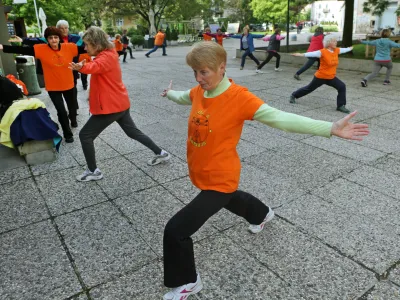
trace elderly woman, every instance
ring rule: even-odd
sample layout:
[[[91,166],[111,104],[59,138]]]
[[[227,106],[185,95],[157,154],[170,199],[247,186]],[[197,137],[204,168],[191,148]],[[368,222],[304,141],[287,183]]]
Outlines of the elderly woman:
[[[83,61],[79,63],[71,63],[70,68],[85,74],[91,74],[89,97],[89,108],[92,115],[81,130],[79,135],[82,147],[87,164],[87,170],[77,177],[77,181],[84,181],[99,180],[103,178],[102,172],[97,168],[95,154],[94,141],[101,132],[114,122],[117,122],[119,125],[129,137],[136,140],[154,152],[155,157],[147,162],[150,165],[155,165],[169,160],[170,155],[159,147],[147,136],[137,128],[130,115],[130,102],[127,90],[122,81],[122,77],[119,59],[113,44],[108,41],[107,34],[99,27],[91,26],[82,37],[88,54],[97,57],[91,62]]]
[[[246,57],[248,56],[256,63],[257,67],[261,64],[260,63],[256,57],[252,54],[255,50],[253,39],[256,38],[261,38],[265,36],[263,35],[256,35],[249,33],[249,29],[247,26],[243,28],[243,32],[242,35],[233,35],[229,37],[234,38],[240,39],[240,50],[245,52],[242,54],[241,61],[240,70],[243,70],[245,63]]]
[[[123,63],[126,63],[127,52],[126,51],[123,47],[123,43],[122,42],[120,33],[115,35],[115,40],[113,42],[116,50],[119,56],[122,55],[123,55]]]
[[[364,44],[376,46],[376,53],[374,59],[373,72],[369,74],[360,82],[363,87],[367,87],[367,81],[375,78],[383,66],[387,69],[385,79],[383,85],[390,85],[390,77],[393,67],[393,65],[390,53],[391,53],[391,48],[400,48],[400,44],[393,41],[388,38],[391,33],[391,29],[384,29],[381,34],[381,38],[376,40],[368,41],[360,41]]]
[[[238,190],[241,165],[236,148],[240,138],[244,122],[253,119],[272,127],[291,132],[329,137],[333,135],[348,139],[359,140],[368,133],[367,124],[353,124],[349,122],[355,112],[334,123],[316,120],[277,110],[269,106],[262,100],[248,91],[245,87],[239,86],[226,76],[227,54],[223,47],[215,43],[201,42],[194,45],[186,57],[186,62],[193,70],[195,79],[200,85],[186,91],[172,91],[172,81],[169,86],[161,95],[179,104],[192,106],[188,122],[187,157],[190,179],[201,191],[193,200],[170,219],[165,228],[163,241],[164,263],[164,284],[173,289],[164,296],[164,300],[172,300],[185,299],[190,295],[197,293],[202,289],[203,285],[199,274],[196,270],[191,236],[202,227],[207,220],[223,208],[243,218],[250,224],[249,231],[256,234],[262,231],[266,223],[274,217],[273,210],[251,194]]]
[[[310,46],[308,47],[307,52],[311,52],[323,49],[324,47],[323,42],[324,38],[323,27],[317,27],[315,31],[315,33],[311,38],[310,42]],[[306,63],[295,73],[294,78],[298,80],[300,80],[300,75],[307,70],[316,62],[318,62],[318,69],[320,64],[320,59],[317,57],[308,57],[308,59]]]
[[[337,111],[345,113],[351,113],[346,107],[346,85],[341,80],[336,77],[336,70],[339,63],[338,55],[352,51],[353,47],[343,48],[337,48],[337,41],[335,37],[330,37],[325,42],[325,48],[316,51],[304,53],[294,53],[291,55],[296,56],[315,57],[320,59],[320,66],[310,84],[295,91],[290,97],[290,103],[296,103],[296,99],[300,98],[312,92],[321,86],[325,84],[334,88],[338,91],[337,102]]]
[[[40,59],[43,67],[45,87],[57,111],[58,116],[58,120],[62,128],[64,137],[67,143],[71,143],[74,141],[69,122],[69,118],[72,127],[77,127],[76,112],[76,105],[74,89],[74,77],[72,71],[68,68],[68,64],[80,53],[85,53],[84,47],[77,47],[77,45],[72,43],[61,43],[62,35],[59,29],[55,27],[49,27],[45,30],[44,35],[49,44],[36,44],[32,47],[27,47],[0,45],[0,50],[9,53],[17,53],[34,56],[35,58]],[[68,114],[64,105],[64,98],[68,108]]]

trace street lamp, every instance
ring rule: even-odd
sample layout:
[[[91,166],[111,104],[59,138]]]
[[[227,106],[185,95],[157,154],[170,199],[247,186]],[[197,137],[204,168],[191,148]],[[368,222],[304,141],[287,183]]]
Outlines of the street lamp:
[[[287,3],[287,29],[286,46],[286,52],[289,53],[289,25],[290,27],[289,23],[289,19],[290,15],[289,12],[290,0],[288,0]]]

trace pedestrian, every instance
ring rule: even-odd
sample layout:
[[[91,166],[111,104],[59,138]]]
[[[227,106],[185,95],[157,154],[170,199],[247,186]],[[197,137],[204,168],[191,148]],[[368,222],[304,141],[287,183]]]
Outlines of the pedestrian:
[[[83,47],[79,47],[73,43],[67,43],[61,42],[63,37],[60,30],[55,27],[47,27],[44,33],[44,36],[49,44],[34,44],[33,47],[0,45],[4,52],[9,53],[16,53],[33,56],[41,61],[44,75],[45,87],[48,92],[50,98],[56,108],[59,122],[63,131],[64,138],[67,143],[71,143],[74,141],[72,132],[70,127],[78,127],[77,118],[76,102],[74,96],[74,76],[72,71],[68,68],[68,64],[73,61],[78,54],[86,52]],[[64,99],[68,108],[68,113],[65,108]]]
[[[210,27],[206,27],[204,30],[203,36],[203,40],[206,41],[212,41],[213,38],[212,37],[210,34],[211,34],[211,30]]]
[[[361,41],[362,44],[372,45],[376,47],[376,53],[374,59],[373,68],[373,72],[367,75],[361,82],[361,86],[367,87],[367,82],[377,76],[382,67],[386,67],[386,75],[384,80],[383,85],[387,85],[391,84],[390,80],[390,76],[392,72],[393,66],[391,55],[391,48],[400,48],[400,43],[397,43],[389,39],[389,37],[391,34],[391,29],[384,29],[381,33],[381,38],[376,40],[366,41]]]
[[[350,119],[355,116],[355,112],[334,123],[314,120],[309,118],[277,110],[269,106],[262,100],[248,91],[247,88],[237,85],[226,76],[227,52],[217,43],[199,42],[193,46],[186,57],[187,64],[193,69],[195,78],[199,85],[187,91],[172,91],[172,81],[167,89],[163,91],[161,95],[179,104],[192,106],[189,118],[187,149],[187,160],[190,178],[193,184],[201,190],[197,196],[170,219],[165,227],[163,241],[164,285],[173,289],[164,295],[164,300],[174,300],[185,299],[189,296],[197,293],[202,289],[203,285],[200,275],[196,269],[195,264],[193,244],[191,236],[201,228],[207,220],[223,208],[243,218],[250,224],[249,231],[255,234],[261,232],[265,226],[274,216],[273,210],[251,194],[238,189],[241,168],[239,156],[236,149],[245,120],[254,120],[285,131],[329,137],[333,135],[348,139],[359,140],[368,133],[368,125],[349,123]]]
[[[281,29],[277,28],[272,36],[266,36],[262,39],[265,41],[269,41],[269,42],[267,49],[268,57],[257,67],[256,72],[258,73],[262,73],[261,69],[262,69],[264,65],[268,63],[272,58],[272,57],[276,57],[276,64],[275,71],[280,72],[278,71],[283,71],[279,68],[280,62],[280,57],[281,57],[278,52],[279,50],[280,52],[280,41],[284,39],[285,37],[281,35]]]
[[[80,74],[81,82],[82,82],[82,86],[84,90],[87,90],[88,86],[88,76],[89,75],[81,73],[83,74]],[[79,55],[78,62],[80,62],[84,60],[86,60],[86,62],[90,62],[91,61],[91,57],[86,53],[84,53]],[[85,32],[79,32],[79,37],[80,35],[81,39],[84,33]]]
[[[317,27],[315,31],[315,33],[311,38],[310,45],[307,50],[307,52],[311,52],[323,49],[324,47],[323,42],[324,38],[323,27]],[[294,78],[298,80],[300,80],[300,75],[307,70],[316,62],[318,63],[318,68],[319,70],[320,63],[320,59],[317,57],[308,57],[307,62],[295,73]]]
[[[127,53],[123,47],[123,44],[121,40],[121,36],[120,34],[116,34],[115,37],[114,41],[113,41],[115,49],[119,56],[123,55],[123,63],[127,63],[126,60]]]
[[[316,51],[304,53],[292,53],[293,56],[315,57],[320,58],[320,66],[310,84],[295,91],[290,97],[290,103],[296,103],[296,99],[300,98],[312,92],[321,86],[325,84],[334,88],[338,91],[337,100],[337,109],[335,110],[345,113],[351,113],[346,107],[346,84],[336,77],[336,70],[339,63],[338,55],[352,51],[353,47],[343,48],[337,48],[337,42],[336,38],[332,37],[325,40],[325,48]]]
[[[94,141],[101,132],[116,121],[119,125],[129,137],[136,140],[153,151],[155,155],[152,159],[148,161],[148,165],[156,165],[160,163],[168,161],[170,157],[169,153],[159,147],[147,136],[138,129],[135,124],[130,115],[130,102],[127,90],[122,80],[121,70],[118,55],[115,50],[113,44],[108,41],[106,33],[99,27],[92,26],[86,32],[83,37],[88,54],[95,57],[94,61],[87,63],[84,61],[77,63],[71,63],[70,68],[86,74],[91,74],[91,78],[89,96],[89,108],[91,116],[87,122],[80,131],[79,136],[87,165],[87,170],[77,177],[77,181],[84,181],[99,180],[103,178],[103,174],[97,166],[95,156]]]
[[[218,28],[216,34],[212,34],[211,32],[206,32],[205,34],[211,37],[215,38],[216,42],[220,45],[223,46],[223,40],[224,38],[228,38],[231,36],[229,35],[223,34],[221,28]]]
[[[261,38],[265,36],[263,35],[257,35],[249,33],[249,29],[246,25],[243,29],[243,33],[240,35],[232,35],[229,37],[235,38],[239,38],[240,40],[240,50],[245,52],[242,54],[241,61],[240,70],[243,70],[245,63],[246,57],[249,56],[256,64],[258,68],[260,64],[259,60],[252,54],[255,50],[254,43],[254,38]]]
[[[156,35],[155,38],[154,44],[154,48],[145,54],[145,56],[149,58],[151,53],[152,53],[158,50],[159,47],[162,47],[163,51],[163,56],[167,56],[166,51],[165,38],[166,36],[163,29],[161,27],[160,29]]]
[[[127,31],[125,28],[123,31],[122,39],[123,47],[126,53],[127,49],[128,50],[130,54],[130,58],[133,59],[135,59],[135,57],[133,57],[132,53],[132,49],[129,45],[129,39],[127,35]]]

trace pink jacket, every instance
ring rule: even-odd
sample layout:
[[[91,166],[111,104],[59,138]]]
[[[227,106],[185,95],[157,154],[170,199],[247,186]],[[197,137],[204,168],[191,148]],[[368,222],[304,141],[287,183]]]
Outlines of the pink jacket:
[[[118,54],[114,49],[108,49],[99,53],[92,62],[86,63],[79,71],[85,74],[91,74],[89,100],[89,107],[91,114],[95,115],[104,114],[108,114],[120,112],[127,110],[130,106],[130,102],[127,90],[122,81],[122,77]]]

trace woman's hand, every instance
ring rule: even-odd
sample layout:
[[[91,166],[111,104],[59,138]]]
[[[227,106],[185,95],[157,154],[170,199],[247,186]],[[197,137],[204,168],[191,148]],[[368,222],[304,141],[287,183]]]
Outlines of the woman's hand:
[[[172,80],[171,80],[166,90],[165,88],[161,94],[159,94],[163,97],[166,97],[168,92],[168,91],[172,89]]]
[[[357,140],[361,141],[363,138],[363,136],[367,136],[369,134],[368,125],[369,124],[356,124],[349,122],[351,118],[353,118],[357,113],[357,111],[355,111],[342,118],[341,120],[334,122],[331,130],[331,134],[345,139],[353,140]]]
[[[4,45],[0,44],[0,50],[3,50],[3,46]]]
[[[304,56],[304,53],[292,53],[291,55],[293,56],[300,57]]]
[[[11,36],[11,38],[7,41],[10,42],[23,42],[23,39],[18,36],[14,35],[15,36]]]
[[[71,62],[68,67],[68,68],[75,71],[79,71],[85,64],[86,63],[86,59],[85,59],[80,62],[81,63],[77,63]]]

